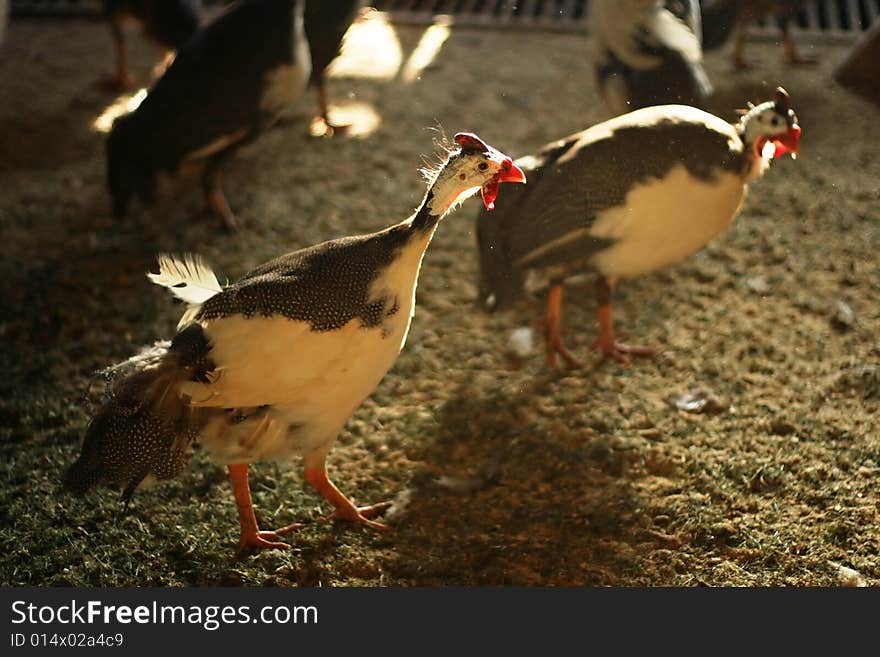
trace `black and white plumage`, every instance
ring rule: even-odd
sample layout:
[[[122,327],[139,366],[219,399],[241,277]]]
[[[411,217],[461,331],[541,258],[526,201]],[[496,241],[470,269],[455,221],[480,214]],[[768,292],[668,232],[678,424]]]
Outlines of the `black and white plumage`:
[[[287,254],[258,267],[224,289],[208,267],[198,259],[160,258],[160,272],[149,277],[189,304],[174,338],[123,364],[87,431],[80,458],[67,473],[66,485],[79,493],[98,483],[122,487],[130,494],[143,477],[161,478],[178,469],[180,449],[198,435],[217,460],[229,466],[241,520],[240,550],[255,547],[285,547],[277,532],[259,532],[251,504],[247,481],[248,463],[260,459],[283,460],[303,456],[306,478],[336,509],[337,517],[383,528],[369,518],[388,505],[357,508],[326,478],[325,459],[343,425],[391,367],[404,344],[414,310],[416,285],[422,258],[441,218],[462,199],[480,189],[486,206],[491,208],[501,182],[526,182],[523,174],[508,158],[470,133],[460,133],[443,166],[436,173],[420,208],[406,220],[376,233],[338,239]],[[135,444],[148,444],[150,449],[133,450]]]
[[[198,29],[201,4],[200,0],[104,0],[103,5],[105,18],[109,21],[113,37],[116,57],[117,72],[114,81],[115,85],[120,88],[128,88],[134,81],[128,70],[126,41],[123,26],[126,21],[133,21],[141,25],[146,36],[166,51],[176,51],[190,39]]]
[[[480,258],[480,301],[489,310],[508,306],[523,293],[525,272],[544,269],[552,282],[546,321],[548,362],[553,366],[557,352],[574,365],[560,337],[562,282],[570,275],[591,269],[599,275],[599,338],[596,344],[609,357],[624,361],[628,348],[615,342],[610,312],[611,290],[617,280],[641,275],[677,262],[703,247],[729,224],[738,212],[750,182],[762,175],[772,157],[797,151],[800,130],[787,93],[779,88],[774,99],[751,108],[736,125],[691,106],[673,105],[644,108],[609,120],[544,147],[539,153],[515,161],[529,175],[530,185],[507,194],[493,215],[480,217],[477,224]]]
[[[703,66],[700,39],[700,10],[697,0],[592,0],[590,4],[590,22],[592,30],[593,61],[598,84],[606,104],[614,115],[649,106],[674,103],[704,107],[713,89]]]
[[[134,111],[116,119],[107,142],[107,176],[116,218],[124,217],[133,194],[147,204],[152,200],[158,172],[172,172],[185,161],[204,161],[203,187],[208,207],[223,219],[229,230],[238,226],[221,190],[219,179],[221,166],[244,144],[253,140],[271,125],[304,91],[311,72],[310,55],[304,36],[302,0],[243,0],[232,6],[204,28],[180,50],[172,64]]]
[[[329,103],[326,85],[326,69],[339,54],[344,36],[359,12],[364,0],[306,0],[304,20],[305,31],[308,41],[311,55],[312,69],[309,85],[315,89],[318,97],[319,111],[328,135],[344,130],[345,126],[335,125],[329,119]]]

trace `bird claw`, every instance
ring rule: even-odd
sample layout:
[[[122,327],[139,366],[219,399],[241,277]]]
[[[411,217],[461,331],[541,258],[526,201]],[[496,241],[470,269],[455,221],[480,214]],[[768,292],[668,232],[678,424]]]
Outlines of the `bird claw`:
[[[362,507],[347,507],[339,508],[327,519],[342,520],[360,523],[377,530],[384,531],[390,531],[391,527],[385,524],[371,520],[370,518],[380,515],[393,505],[390,501]]]
[[[236,554],[237,556],[241,556],[255,549],[290,549],[291,546],[281,540],[281,536],[302,527],[301,523],[295,523],[273,531],[258,531],[241,535]]]
[[[603,359],[612,359],[622,365],[628,365],[630,361],[629,356],[649,358],[654,358],[656,351],[647,347],[629,345],[613,341],[609,343],[600,340],[596,340],[592,345],[592,349],[601,349],[603,353]]]
[[[533,329],[545,331],[546,339],[546,358],[549,369],[553,370],[557,369],[556,354],[559,354],[570,368],[579,368],[583,364],[573,356],[564,345],[560,335],[556,334],[548,328],[547,321],[543,318],[532,320],[531,325]]]

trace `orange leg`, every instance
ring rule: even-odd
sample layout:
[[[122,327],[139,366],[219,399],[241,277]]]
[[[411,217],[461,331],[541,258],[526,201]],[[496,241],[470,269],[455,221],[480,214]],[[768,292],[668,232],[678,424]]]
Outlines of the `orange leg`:
[[[209,212],[221,218],[226,229],[229,233],[234,233],[240,228],[237,220],[230,208],[221,189],[219,179],[219,172],[213,165],[209,163],[203,182],[206,205]]]
[[[734,68],[741,70],[746,70],[751,68],[751,64],[744,58],[744,51],[746,31],[746,22],[743,18],[738,18],[734,29],[734,33],[733,38],[734,42],[732,59]]]
[[[784,35],[784,46],[786,58],[789,65],[797,66],[798,65],[816,65],[819,61],[814,57],[804,56],[797,52],[794,40],[790,32],[786,28]]]
[[[627,364],[629,360],[628,355],[643,357],[654,357],[654,352],[651,348],[628,345],[616,342],[611,309],[611,298],[612,284],[604,277],[600,276],[597,282],[598,312],[599,334],[592,346],[593,349],[601,348],[604,358],[611,358],[622,364]]]
[[[290,545],[281,541],[281,535],[300,528],[301,524],[295,523],[274,531],[259,531],[257,522],[252,502],[248,481],[248,464],[236,464],[228,466],[237,506],[241,530],[240,539],[236,555],[241,555],[251,549],[289,549]]]
[[[127,48],[121,26],[115,23],[112,26],[114,41],[114,48],[116,59],[117,70],[116,75],[112,82],[113,86],[120,90],[125,90],[133,87],[135,80],[133,76],[129,73],[127,63]]]
[[[560,355],[571,367],[577,367],[581,364],[573,357],[563,344],[561,333],[563,293],[563,284],[559,282],[553,282],[549,291],[546,314],[544,320],[536,320],[535,324],[544,328],[545,332],[546,358],[547,364],[550,369],[556,369],[556,354]]]
[[[320,115],[325,127],[325,130],[322,136],[330,137],[336,135],[342,135],[350,129],[350,124],[332,124],[329,118],[329,102],[325,78],[323,74],[318,78],[316,86],[317,95]]]
[[[325,467],[321,463],[321,466],[311,468],[307,466],[304,471],[305,479],[329,502],[337,509],[331,518],[357,522],[379,530],[390,531],[390,526],[368,519],[380,514],[392,505],[389,501],[365,507],[356,507],[328,478]]]

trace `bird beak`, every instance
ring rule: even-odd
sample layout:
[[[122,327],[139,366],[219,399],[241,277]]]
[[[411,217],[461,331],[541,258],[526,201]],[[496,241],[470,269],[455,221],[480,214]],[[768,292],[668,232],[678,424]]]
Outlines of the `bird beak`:
[[[481,191],[482,198],[485,208],[490,211],[494,209],[494,202],[498,194],[499,184],[505,182],[526,183],[526,177],[524,172],[518,166],[514,164],[510,158],[505,158],[502,163],[501,171],[497,174],[489,181],[482,186]]]
[[[775,147],[774,157],[779,157],[787,153],[791,153],[793,158],[797,156],[799,142],[801,130],[798,124],[793,124],[782,138],[773,140]]]

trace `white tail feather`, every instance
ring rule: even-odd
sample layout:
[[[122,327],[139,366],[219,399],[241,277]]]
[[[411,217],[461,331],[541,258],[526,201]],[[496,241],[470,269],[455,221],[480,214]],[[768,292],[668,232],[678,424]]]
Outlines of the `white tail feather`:
[[[157,258],[159,269],[158,273],[147,273],[148,278],[154,283],[168,288],[174,296],[193,306],[200,305],[223,290],[213,271],[199,255],[187,254],[182,257],[177,257],[166,254],[160,254]]]

